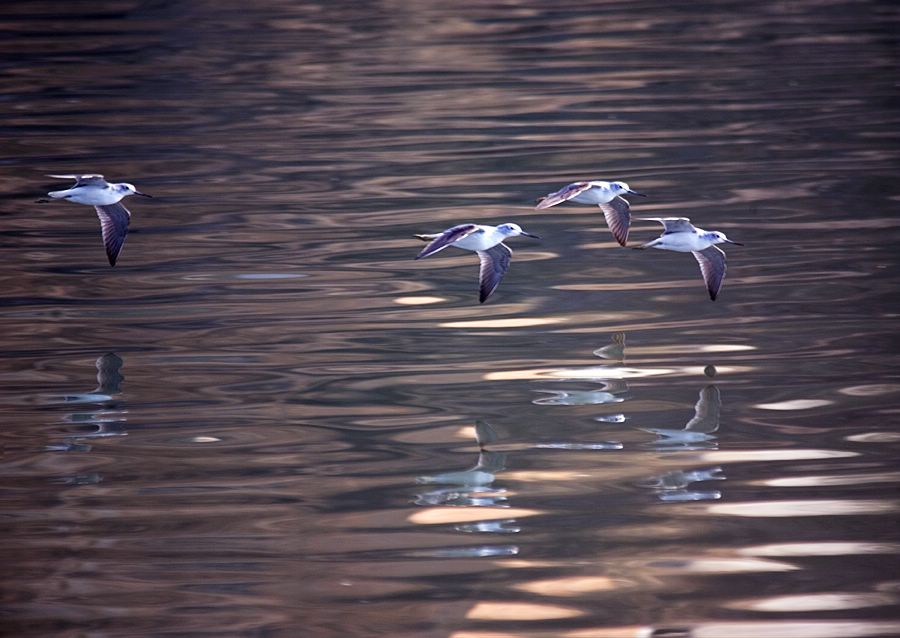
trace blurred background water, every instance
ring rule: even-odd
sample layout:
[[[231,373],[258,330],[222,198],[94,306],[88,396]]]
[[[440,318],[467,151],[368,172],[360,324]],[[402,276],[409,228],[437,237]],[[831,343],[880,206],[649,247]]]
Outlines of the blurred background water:
[[[604,637],[900,636],[898,273],[898,64],[900,13],[895,2],[824,0],[744,2],[339,1],[175,2],[33,0],[0,4],[0,176],[2,443],[0,627],[13,636],[195,636]],[[690,255],[618,248],[597,209],[572,203],[535,212],[536,197],[582,178],[622,179],[651,197],[634,201],[636,216],[682,215],[746,244],[728,247],[729,272],[717,302],[710,302]],[[517,256],[490,302],[478,305],[476,256],[453,249],[414,263],[420,244],[411,236],[463,222],[518,222],[543,240],[510,239]],[[132,230],[116,269],[108,267],[91,207],[33,201],[61,184],[46,173],[100,172],[155,196],[131,199]],[[632,243],[657,237],[658,223],[635,222]]]

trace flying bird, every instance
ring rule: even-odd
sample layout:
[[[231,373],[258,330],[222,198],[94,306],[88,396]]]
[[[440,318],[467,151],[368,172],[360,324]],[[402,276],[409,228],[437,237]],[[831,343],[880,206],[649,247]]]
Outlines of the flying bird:
[[[697,260],[711,300],[715,300],[722,286],[726,271],[726,254],[714,244],[727,243],[743,246],[743,244],[728,239],[725,234],[717,231],[707,231],[693,226],[688,218],[668,217],[670,218],[642,218],[643,220],[660,222],[664,227],[664,232],[659,238],[635,248],[639,249],[654,248],[679,252],[691,252]]]
[[[484,303],[498,286],[509,267],[512,254],[511,249],[503,243],[504,239],[518,235],[539,239],[538,236],[526,232],[515,223],[506,223],[496,226],[470,224],[457,225],[437,234],[417,234],[416,237],[430,243],[417,255],[416,260],[430,256],[450,246],[476,252],[480,261],[480,303]]]
[[[608,225],[614,237],[621,246],[626,246],[630,224],[630,203],[621,196],[627,194],[646,197],[645,194],[631,190],[627,183],[620,181],[582,181],[569,184],[559,190],[540,199],[536,209],[545,209],[569,200],[585,204],[598,205],[603,212]]]
[[[54,178],[75,180],[75,185],[67,189],[48,192],[49,196],[54,199],[64,199],[86,205],[93,205],[100,220],[103,241],[110,265],[114,267],[124,245],[130,220],[130,211],[120,202],[123,198],[132,195],[151,196],[139,191],[130,183],[109,183],[100,174],[80,174],[78,175],[48,175]]]

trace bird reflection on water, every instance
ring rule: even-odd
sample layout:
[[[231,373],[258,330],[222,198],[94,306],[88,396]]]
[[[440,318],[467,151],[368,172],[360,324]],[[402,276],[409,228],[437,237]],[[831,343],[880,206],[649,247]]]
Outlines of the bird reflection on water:
[[[612,335],[610,344],[601,347],[593,351],[594,355],[600,358],[618,361],[624,363],[625,359],[626,339],[625,333],[620,332]]]
[[[91,447],[85,440],[126,435],[123,425],[127,418],[127,410],[120,409],[115,397],[121,393],[121,385],[124,379],[120,371],[125,361],[115,353],[106,353],[95,361],[97,385],[92,391],[50,398],[52,403],[97,405],[99,409],[72,412],[63,417],[66,422],[76,424],[81,432],[68,436],[61,442],[48,445],[46,449],[50,451],[85,452],[90,451]]]
[[[507,454],[484,449],[486,445],[497,440],[496,432],[490,425],[482,421],[477,421],[475,429],[476,433],[476,441],[479,446],[477,462],[469,469],[422,476],[417,479],[417,483],[443,485],[447,486],[420,494],[416,500],[416,504],[429,505],[444,504],[481,506],[503,504],[506,500],[506,490],[491,487],[498,473],[505,469]]]
[[[507,489],[503,488],[496,488],[492,486],[498,474],[505,469],[507,454],[486,449],[487,445],[497,441],[497,432],[485,421],[476,421],[475,428],[476,442],[480,448],[476,464],[468,469],[418,477],[417,484],[442,486],[418,494],[415,500],[416,505],[425,506],[447,505],[473,507],[508,507]],[[469,523],[461,523],[454,526],[457,531],[466,532],[497,533],[509,534],[521,531],[514,519],[476,521]]]
[[[603,387],[595,390],[535,390],[539,392],[553,395],[533,400],[532,403],[536,405],[595,405],[625,402],[625,399],[622,395],[629,390],[626,382],[618,380],[603,381]]]
[[[660,500],[668,502],[678,502],[708,500],[719,500],[722,495],[721,491],[715,490],[688,489],[691,484],[701,482],[727,479],[722,468],[717,466],[711,468],[688,470],[675,470],[652,477],[640,483],[640,486],[652,489]]]
[[[640,428],[646,431],[658,435],[660,439],[647,445],[657,450],[691,450],[714,449],[716,445],[714,433],[719,429],[721,402],[720,390],[714,385],[708,385],[700,391],[698,400],[695,405],[694,416],[681,429],[667,428]]]
[[[681,429],[657,428],[640,428],[656,435],[660,438],[644,446],[660,452],[680,451],[713,450],[718,448],[715,434],[720,427],[721,394],[717,386],[711,383],[700,390],[698,399],[694,408],[694,415]],[[721,466],[706,468],[674,470],[650,478],[640,483],[641,486],[652,489],[660,500],[670,502],[717,500],[723,495],[719,490],[690,489],[689,486],[695,483],[723,480],[727,479]],[[715,366],[707,366],[704,373],[711,378],[716,374]]]

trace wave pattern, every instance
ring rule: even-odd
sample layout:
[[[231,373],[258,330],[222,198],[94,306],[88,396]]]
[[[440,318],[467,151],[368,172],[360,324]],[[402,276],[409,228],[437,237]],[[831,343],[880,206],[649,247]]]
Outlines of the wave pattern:
[[[3,558],[9,574],[0,610],[15,636],[130,634],[425,637],[490,635],[878,636],[899,635],[897,495],[899,439],[890,424],[900,393],[896,364],[896,129],[897,14],[891,5],[807,0],[795,3],[535,2],[298,3],[278,0],[256,7],[235,3],[103,3],[86,15],[50,2],[0,8],[4,74],[0,74],[3,198],[0,340],[3,347]],[[634,205],[635,217],[683,215],[746,244],[728,249],[729,271],[719,300],[708,302],[695,261],[687,255],[618,249],[597,210],[573,203],[535,212],[535,197],[581,178],[622,178],[651,197]],[[95,214],[86,206],[32,203],[53,184],[41,176],[79,170],[131,181],[156,198],[132,203],[132,231],[116,269],[105,267]],[[520,222],[543,240],[515,242],[513,266],[489,304],[477,304],[477,258],[451,250],[415,263],[416,234],[463,222]],[[655,238],[659,224],[635,221],[631,241]]]

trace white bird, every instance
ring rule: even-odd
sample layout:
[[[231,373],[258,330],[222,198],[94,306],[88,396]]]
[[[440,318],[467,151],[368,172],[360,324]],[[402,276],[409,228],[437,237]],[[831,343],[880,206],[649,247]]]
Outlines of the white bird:
[[[743,244],[728,239],[725,234],[717,231],[707,231],[693,226],[688,218],[642,218],[643,220],[660,222],[664,227],[664,232],[659,238],[635,248],[639,249],[654,248],[679,252],[691,252],[698,262],[711,299],[715,300],[723,282],[726,271],[726,254],[714,244],[727,243],[743,246]]]
[[[110,265],[114,266],[124,244],[130,220],[130,211],[120,202],[124,197],[132,195],[151,196],[139,191],[130,183],[109,183],[99,174],[83,175],[48,175],[54,178],[75,180],[75,185],[68,189],[48,192],[49,197],[56,199],[64,199],[82,204],[94,206],[101,223],[102,236]]]
[[[536,399],[531,402],[536,405],[596,405],[625,402],[625,397],[619,395],[628,392],[628,386],[625,381],[611,380],[603,382],[603,388],[595,390],[568,390],[564,391],[554,390],[535,390],[538,392],[553,395]]]
[[[627,241],[630,224],[630,203],[621,196],[625,194],[631,194],[646,197],[645,194],[631,190],[626,182],[618,181],[582,181],[570,184],[540,199],[536,209],[545,209],[569,200],[585,204],[598,205],[603,212],[610,230],[619,244],[624,247]]]
[[[614,334],[611,338],[611,343],[593,351],[593,355],[606,359],[610,359],[624,361],[625,357],[625,341],[626,337],[625,333],[620,332]]]
[[[505,223],[495,227],[470,223],[454,226],[438,234],[420,234],[414,235],[419,239],[430,242],[415,258],[417,260],[430,256],[450,246],[476,252],[480,260],[480,302],[484,303],[500,283],[509,266],[512,252],[502,241],[507,238],[519,235],[539,239],[537,235],[529,234],[515,223]]]
[[[698,399],[694,407],[694,416],[685,425],[682,429],[666,428],[641,428],[662,438],[653,445],[661,447],[704,445],[708,442],[715,439],[714,433],[718,430],[720,424],[721,396],[717,386],[710,385],[700,390]]]
[[[488,423],[478,420],[475,425],[476,441],[479,447],[479,454],[476,464],[469,469],[417,477],[416,482],[422,484],[440,484],[448,487],[433,489],[419,495],[415,502],[420,505],[472,505],[479,506],[495,505],[502,506],[507,500],[506,489],[491,487],[498,473],[505,469],[507,454],[486,449],[486,444],[496,442],[498,438],[496,431]]]

